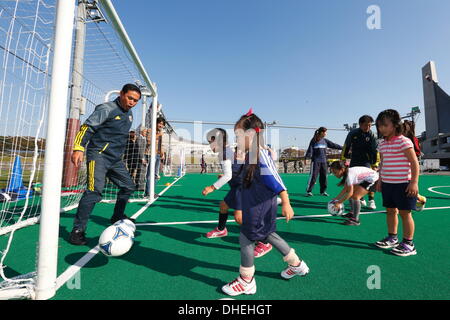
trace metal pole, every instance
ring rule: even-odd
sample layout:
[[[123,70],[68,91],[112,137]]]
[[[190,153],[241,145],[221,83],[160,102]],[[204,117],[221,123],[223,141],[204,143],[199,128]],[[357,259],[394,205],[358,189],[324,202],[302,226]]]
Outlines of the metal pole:
[[[76,25],[76,30],[75,47],[73,59],[72,84],[71,85],[71,102],[70,107],[69,118],[76,119],[80,119],[80,109],[82,101],[82,88],[84,68],[85,39],[86,37],[86,4],[84,0],[78,2]]]
[[[146,115],[147,109],[147,96],[145,95],[143,95],[142,102],[142,113],[141,124],[141,129],[140,127],[141,131],[145,126]]]
[[[171,174],[172,170],[171,171],[172,164],[172,133],[174,132],[170,131],[169,134],[169,145],[168,150],[165,161],[166,161],[166,166],[168,166]]]
[[[49,299],[55,295],[56,289],[57,263],[60,213],[61,183],[63,165],[65,132],[67,111],[67,102],[73,27],[75,6],[75,1],[58,0],[57,7],[54,47],[53,68],[48,115],[48,120],[44,170],[39,239],[37,274],[36,299],[40,300]]]
[[[65,158],[64,163],[63,186],[66,187],[71,187],[78,184],[78,170],[71,162],[72,149],[75,138],[80,126],[80,112],[83,101],[82,100],[82,90],[84,66],[85,40],[86,36],[86,2],[84,0],[78,2],[76,25],[76,33],[72,75],[71,94],[69,117],[67,121],[67,139],[65,145]]]
[[[155,180],[156,148],[156,121],[158,105],[158,97],[156,94],[153,98],[152,106],[151,139],[151,145],[150,170],[150,186],[149,195],[150,203],[154,201],[155,184]]]

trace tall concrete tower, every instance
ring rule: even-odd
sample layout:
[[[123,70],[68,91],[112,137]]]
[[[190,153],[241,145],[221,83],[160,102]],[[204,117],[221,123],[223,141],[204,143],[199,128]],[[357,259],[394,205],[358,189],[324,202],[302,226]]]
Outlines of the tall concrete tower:
[[[425,112],[426,136],[422,144],[422,150],[424,154],[424,158],[433,159],[441,159],[441,164],[448,164],[450,161],[450,97],[438,84],[438,78],[434,61],[429,61],[422,69],[422,74]]]

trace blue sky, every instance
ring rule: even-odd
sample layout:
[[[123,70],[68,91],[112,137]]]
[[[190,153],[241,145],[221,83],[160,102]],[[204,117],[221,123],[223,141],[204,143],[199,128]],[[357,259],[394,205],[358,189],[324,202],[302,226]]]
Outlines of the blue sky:
[[[396,108],[402,114],[409,112],[412,106],[419,106],[423,110],[423,99],[421,69],[429,59],[436,62],[440,85],[450,92],[450,18],[450,0],[384,0],[380,1],[352,0],[318,0],[314,1],[292,0],[126,0],[112,0],[152,80],[157,83],[160,97],[167,119],[235,121],[251,107],[264,120],[284,124],[336,128],[342,128],[344,123],[356,123],[360,115],[369,114],[375,118],[379,112],[387,108]],[[283,145],[306,145],[312,131],[281,130]],[[370,15],[365,12],[370,5],[378,5],[381,11],[381,30],[368,30],[366,23]],[[347,134],[329,131],[329,139],[342,144]],[[425,130],[423,113],[419,118],[418,133]]]

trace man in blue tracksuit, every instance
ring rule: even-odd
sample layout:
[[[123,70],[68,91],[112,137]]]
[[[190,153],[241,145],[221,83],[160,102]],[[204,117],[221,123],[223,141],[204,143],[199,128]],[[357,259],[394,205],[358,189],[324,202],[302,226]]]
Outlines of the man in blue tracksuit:
[[[73,153],[71,159],[75,166],[79,167],[86,152],[87,168],[87,188],[80,200],[69,242],[75,245],[83,245],[87,243],[85,233],[89,217],[96,203],[101,200],[106,177],[119,187],[116,203],[111,221],[113,223],[126,217],[124,213],[129,197],[135,191],[135,185],[122,159],[126,147],[133,118],[131,110],[141,98],[140,88],[132,84],[127,84],[122,89],[119,96],[116,100],[98,105],[93,112],[81,127],[74,141]]]
[[[342,150],[342,146],[334,143],[325,138],[327,133],[327,129],[321,126],[315,133],[314,137],[311,141],[305,156],[305,167],[306,165],[306,159],[311,159],[311,164],[310,175],[307,186],[306,195],[308,196],[312,196],[312,190],[315,184],[318,175],[320,174],[320,191],[321,195],[328,196],[326,192],[327,186],[327,177],[328,169],[326,153],[327,148]]]

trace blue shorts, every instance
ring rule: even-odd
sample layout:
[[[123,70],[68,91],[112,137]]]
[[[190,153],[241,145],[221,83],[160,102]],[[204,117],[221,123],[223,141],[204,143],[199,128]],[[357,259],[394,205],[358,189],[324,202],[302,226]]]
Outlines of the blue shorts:
[[[228,207],[235,210],[242,210],[241,197],[241,193],[240,189],[236,188],[231,188],[230,190],[225,197],[224,200]]]
[[[382,182],[382,188],[383,206],[386,208],[397,208],[398,210],[402,210],[409,211],[416,210],[417,197],[411,197],[407,196],[406,192],[407,186],[408,188],[409,183],[405,183],[395,184]]]

